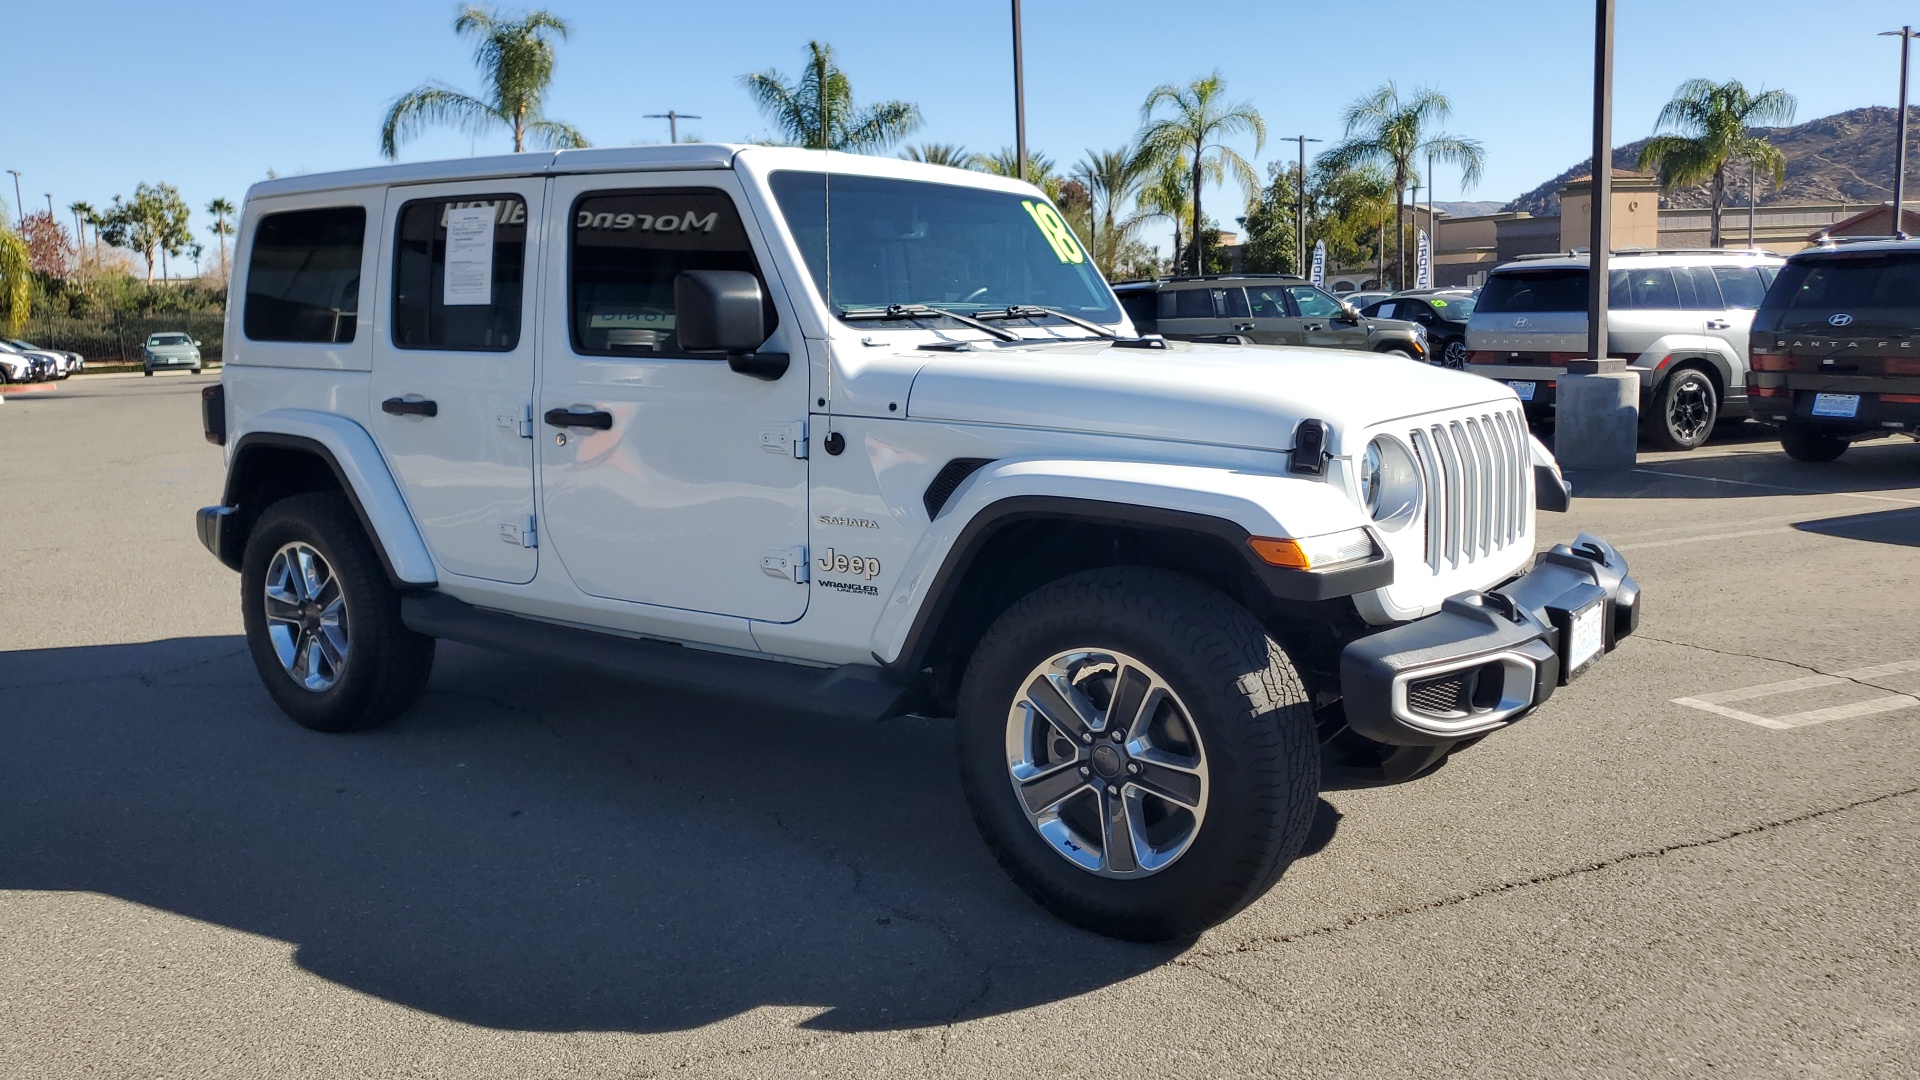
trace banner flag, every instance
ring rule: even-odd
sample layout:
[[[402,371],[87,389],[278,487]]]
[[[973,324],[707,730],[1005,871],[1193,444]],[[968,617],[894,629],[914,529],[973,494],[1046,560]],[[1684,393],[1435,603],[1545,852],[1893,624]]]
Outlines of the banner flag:
[[[1415,287],[1419,289],[1428,289],[1432,287],[1432,273],[1430,239],[1425,230],[1418,230],[1418,252],[1416,282]]]
[[[1325,286],[1325,280],[1326,246],[1324,240],[1318,240],[1315,244],[1312,257],[1310,281],[1316,286]]]

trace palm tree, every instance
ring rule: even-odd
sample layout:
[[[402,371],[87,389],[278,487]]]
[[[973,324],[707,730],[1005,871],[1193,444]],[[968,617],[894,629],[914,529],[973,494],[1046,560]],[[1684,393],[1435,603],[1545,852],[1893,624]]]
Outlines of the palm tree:
[[[1138,199],[1145,218],[1169,220],[1174,226],[1172,254],[1169,265],[1176,273],[1185,246],[1183,229],[1187,221],[1193,218],[1192,189],[1189,185],[1189,162],[1182,154],[1170,161],[1157,162],[1150,177],[1146,180]],[[1216,161],[1204,167],[1208,181],[1220,182],[1224,168]]]
[[[544,117],[542,102],[551,80],[555,61],[550,35],[565,39],[569,30],[565,21],[545,10],[534,11],[517,20],[501,19],[493,10],[470,4],[462,9],[454,23],[456,33],[478,37],[474,58],[489,86],[486,98],[477,98],[435,83],[425,84],[395,100],[388,113],[381,132],[381,152],[390,160],[397,157],[398,143],[429,125],[442,122],[475,134],[503,125],[512,130],[515,153],[524,151],[530,141],[549,148],[575,148],[589,145],[580,132],[569,124]]]
[[[1663,192],[1711,180],[1712,207],[1709,247],[1721,247],[1726,166],[1732,161],[1745,161],[1768,169],[1775,188],[1784,180],[1785,154],[1751,129],[1757,126],[1791,124],[1798,103],[1793,96],[1779,89],[1754,94],[1735,79],[1719,85],[1705,79],[1692,79],[1682,83],[1656,120],[1655,130],[1670,129],[1671,133],[1655,135],[1643,148],[1637,164],[1640,169],[1657,168]]]
[[[96,212],[89,202],[77,201],[69,205],[68,209],[75,216],[77,237],[76,254],[82,254],[87,246],[86,227],[95,222]]]
[[[1249,103],[1228,104],[1222,100],[1225,84],[1218,70],[1183,87],[1167,84],[1154,88],[1140,110],[1145,126],[1137,138],[1142,152],[1163,163],[1190,154],[1192,237],[1201,236],[1201,192],[1204,176],[1211,169],[1216,177],[1230,170],[1245,190],[1256,190],[1259,180],[1251,164],[1219,140],[1233,134],[1252,133],[1256,155],[1263,147],[1267,131],[1263,118]],[[1194,243],[1194,273],[1203,273],[1201,245]],[[1173,115],[1156,119],[1153,114],[1162,104],[1171,105]]]
[[[1059,203],[1062,193],[1062,186],[1066,179],[1058,174],[1054,160],[1044,153],[1030,150],[1027,158],[1026,181],[1039,188],[1053,201]],[[991,153],[975,153],[969,161],[968,167],[981,172],[1008,178],[1020,179],[1017,151],[1012,147],[1003,147]]]
[[[1392,81],[1353,102],[1343,113],[1344,139],[1319,159],[1336,168],[1376,165],[1391,173],[1394,194],[1398,280],[1405,282],[1405,252],[1402,238],[1405,194],[1409,185],[1422,180],[1415,163],[1422,158],[1462,167],[1462,189],[1469,189],[1480,180],[1484,165],[1484,149],[1478,141],[1428,130],[1451,115],[1451,103],[1445,94],[1430,88],[1418,88],[1404,101]]]
[[[1136,202],[1152,169],[1152,159],[1134,150],[1124,148],[1117,150],[1097,151],[1089,149],[1073,175],[1088,188],[1091,205],[1090,219],[1094,234],[1088,247],[1094,252],[1096,266],[1108,279],[1113,276],[1122,243],[1138,228],[1143,215],[1120,216],[1120,208]]]
[[[206,207],[207,212],[215,217],[216,221],[208,230],[220,239],[220,267],[224,274],[227,264],[227,255],[226,240],[236,229],[226,219],[236,213],[236,209],[232,203],[223,197],[218,197],[209,202]]]
[[[923,143],[918,145],[905,147],[898,156],[904,159],[912,161],[958,168],[970,168],[974,155],[958,144]]]
[[[849,79],[835,63],[831,47],[815,40],[808,43],[808,61],[800,77],[790,84],[782,73],[772,69],[742,76],[742,84],[789,144],[814,149],[868,152],[884,150],[920,127],[922,119],[917,105],[902,101],[887,101],[862,109],[855,106]]]

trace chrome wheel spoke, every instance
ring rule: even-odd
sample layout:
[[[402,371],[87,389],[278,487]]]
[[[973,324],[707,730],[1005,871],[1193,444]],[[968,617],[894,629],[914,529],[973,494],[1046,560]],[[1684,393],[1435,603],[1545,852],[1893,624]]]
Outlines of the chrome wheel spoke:
[[[1103,860],[1108,871],[1118,874],[1132,873],[1139,869],[1140,862],[1136,848],[1135,811],[1131,800],[1120,794],[1110,794],[1103,792],[1101,796]]]
[[[1081,740],[1084,735],[1100,726],[1098,713],[1082,692],[1066,683],[1064,677],[1045,673],[1030,681],[1025,699],[1051,725],[1070,740]]]
[[[1081,776],[1073,763],[1069,762],[1053,771],[1039,775],[1020,783],[1019,793],[1030,815],[1039,815],[1057,806],[1087,786],[1087,780]]]
[[[1129,778],[1129,783],[1147,795],[1190,809],[1200,806],[1202,794],[1202,780],[1197,772],[1185,771],[1158,764],[1141,763],[1140,771]]]
[[[1162,692],[1153,686],[1153,679],[1140,668],[1135,666],[1121,666],[1115,676],[1111,695],[1105,717],[1105,727],[1122,732],[1130,739],[1140,738],[1144,723],[1152,716],[1152,707],[1156,705]]]
[[[298,624],[301,617],[300,607],[298,601],[288,599],[269,590],[266,599],[266,614],[268,619],[274,622]]]
[[[335,685],[344,670],[350,653],[347,600],[327,561],[309,545],[297,542],[284,545],[269,562],[262,601],[268,641],[286,674],[307,690],[321,692]]]
[[[330,673],[337,673],[345,662],[345,635],[336,628],[323,626],[313,633],[312,637],[327,665]]]

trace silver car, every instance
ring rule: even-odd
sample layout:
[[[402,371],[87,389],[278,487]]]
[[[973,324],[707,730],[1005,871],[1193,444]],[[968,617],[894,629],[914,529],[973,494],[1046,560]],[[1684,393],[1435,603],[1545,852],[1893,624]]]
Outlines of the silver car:
[[[1609,277],[1608,356],[1625,359],[1640,378],[1642,436],[1648,444],[1662,449],[1689,450],[1706,443],[1718,421],[1748,416],[1748,333],[1756,309],[1785,259],[1765,251],[1690,250],[1684,251],[1621,251],[1612,256]],[[1570,360],[1587,356],[1588,257],[1583,253],[1525,257],[1492,270],[1466,329],[1469,370],[1507,383],[1517,391],[1535,421],[1552,417],[1557,380]]]

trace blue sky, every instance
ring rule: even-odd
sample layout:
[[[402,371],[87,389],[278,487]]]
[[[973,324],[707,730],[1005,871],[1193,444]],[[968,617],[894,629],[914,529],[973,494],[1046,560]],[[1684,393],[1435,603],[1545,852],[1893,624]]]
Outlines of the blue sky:
[[[176,183],[197,214],[215,195],[238,199],[271,168],[284,175],[376,164],[378,126],[392,98],[430,78],[478,91],[469,43],[451,33],[454,2],[339,0],[310,4],[180,0],[171,3],[70,1],[12,4],[0,21],[11,43],[4,77],[9,105],[0,128],[0,169],[18,169],[27,204],[107,203],[143,180]],[[1120,146],[1138,129],[1140,102],[1154,85],[1220,69],[1232,94],[1260,108],[1274,137],[1301,133],[1337,140],[1342,106],[1385,80],[1441,88],[1456,103],[1449,130],[1484,142],[1489,157],[1483,182],[1465,193],[1452,170],[1440,169],[1438,198],[1507,200],[1585,157],[1588,136],[1592,5],[1584,0],[1326,3],[1025,0],[1029,143],[1068,165],[1087,149]],[[903,98],[920,104],[927,124],[914,138],[988,150],[1013,143],[1008,4],[1003,0],[941,2],[713,0],[695,4],[545,0],[575,31],[561,47],[548,114],[575,123],[598,145],[665,140],[665,122],[641,118],[670,108],[704,117],[683,127],[716,142],[768,135],[737,77],[770,67],[794,74],[810,37],[833,44],[861,99]],[[1874,34],[1920,17],[1920,7],[1872,0],[1809,5],[1803,0],[1618,0],[1616,141],[1644,136],[1675,85],[1694,75],[1787,89],[1799,97],[1801,120],[1896,97],[1897,42]],[[508,138],[434,134],[403,147],[403,161],[508,150]],[[1231,219],[1243,200],[1235,191],[1209,193],[1210,207]],[[12,177],[0,172],[0,198],[13,207]],[[1292,148],[1270,140],[1259,165]]]

